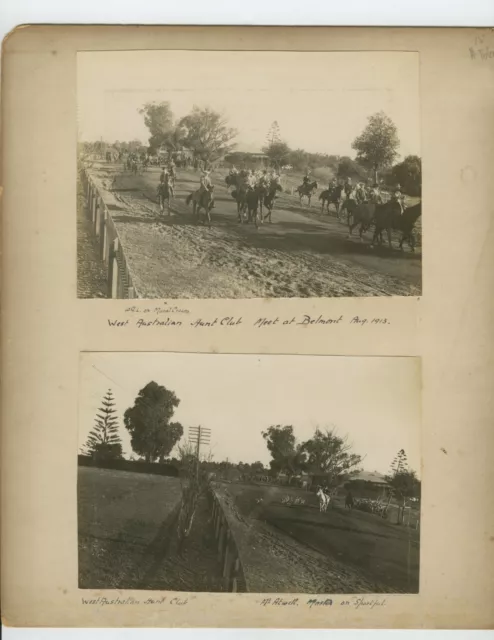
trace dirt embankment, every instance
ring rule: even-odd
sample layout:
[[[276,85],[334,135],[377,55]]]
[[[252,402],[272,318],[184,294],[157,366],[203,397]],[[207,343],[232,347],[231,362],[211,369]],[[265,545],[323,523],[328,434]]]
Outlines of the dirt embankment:
[[[182,549],[178,549],[177,521],[182,491],[180,479],[159,476],[81,467],[79,471],[78,486],[79,566],[79,587],[96,589],[144,589],[190,591],[223,591],[222,569],[218,562],[211,520],[211,508],[205,496],[200,499],[190,534]]]

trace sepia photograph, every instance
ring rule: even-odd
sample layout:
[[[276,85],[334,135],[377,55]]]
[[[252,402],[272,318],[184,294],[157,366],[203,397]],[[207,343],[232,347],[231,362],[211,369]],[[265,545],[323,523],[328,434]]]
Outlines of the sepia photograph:
[[[78,481],[78,565],[80,589],[121,589],[191,592],[298,593],[305,594],[417,594],[419,590],[421,487],[421,359],[410,357],[273,356],[160,353],[87,353],[80,354]]]
[[[422,170],[420,132],[419,56],[418,52],[376,51],[331,52],[152,50],[78,52],[77,57],[77,192],[78,298],[315,298],[367,296],[419,296],[422,291]]]

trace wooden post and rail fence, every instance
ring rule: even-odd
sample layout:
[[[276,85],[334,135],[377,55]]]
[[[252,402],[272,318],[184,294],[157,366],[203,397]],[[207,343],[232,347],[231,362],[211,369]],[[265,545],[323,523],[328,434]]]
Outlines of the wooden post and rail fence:
[[[221,564],[225,590],[234,593],[246,590],[244,576],[240,558],[236,544],[221,503],[216,494],[212,485],[210,488],[210,497],[212,508],[212,523],[215,539],[217,546],[218,559]]]
[[[100,191],[86,169],[81,169],[80,175],[86,201],[86,214],[92,225],[94,235],[99,245],[99,256],[107,271],[107,298],[127,299],[139,297],[132,280],[118,234],[109,209],[102,196]]]

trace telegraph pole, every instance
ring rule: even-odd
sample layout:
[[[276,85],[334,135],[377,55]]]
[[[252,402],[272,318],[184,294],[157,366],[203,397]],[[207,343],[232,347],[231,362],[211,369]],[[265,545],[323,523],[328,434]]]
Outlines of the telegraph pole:
[[[195,445],[196,449],[196,480],[198,481],[199,477],[200,455],[200,451],[201,445],[206,445],[210,443],[211,429],[199,426],[197,427],[189,427],[189,441]]]

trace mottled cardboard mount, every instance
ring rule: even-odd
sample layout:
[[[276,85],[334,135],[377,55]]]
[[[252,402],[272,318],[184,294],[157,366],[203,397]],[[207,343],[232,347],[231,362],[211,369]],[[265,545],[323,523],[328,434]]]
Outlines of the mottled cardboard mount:
[[[492,400],[493,240],[492,131],[494,34],[486,29],[50,26],[25,26],[14,31],[3,44],[3,243],[2,562],[3,612],[5,624],[20,626],[364,628],[492,628],[493,515],[489,507],[492,482]],[[76,299],[76,234],[74,212],[76,185],[76,59],[77,51],[163,49],[315,51],[416,51],[420,60],[421,145],[423,161],[423,289],[421,298],[197,300],[175,302],[190,309],[193,316],[240,316],[249,319],[237,329],[173,327],[166,331],[111,327],[108,320],[143,313],[148,301],[121,301]],[[322,594],[332,605],[311,606],[297,594],[284,594],[299,605],[263,604],[264,594],[190,594],[186,605],[173,593],[156,593],[152,603],[145,604],[142,592],[93,591],[86,605],[77,586],[77,464],[78,362],[83,351],[154,351],[420,357],[422,364],[422,508],[420,594],[387,596],[385,606],[344,606],[345,597]],[[294,315],[389,317],[389,326],[344,327],[254,327],[257,317]]]

